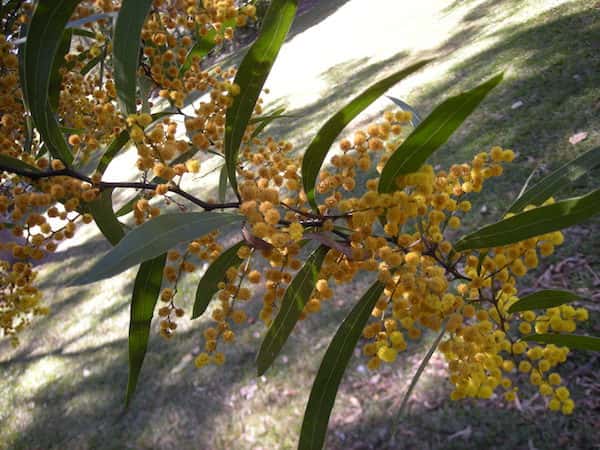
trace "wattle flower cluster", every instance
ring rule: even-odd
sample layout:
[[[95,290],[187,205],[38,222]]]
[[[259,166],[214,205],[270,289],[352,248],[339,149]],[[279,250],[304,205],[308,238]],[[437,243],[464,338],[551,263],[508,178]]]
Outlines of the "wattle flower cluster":
[[[550,409],[570,414],[575,406],[556,369],[568,356],[569,348],[528,343],[520,338],[534,332],[572,332],[589,317],[586,309],[563,305],[540,311],[510,313],[510,307],[518,300],[517,279],[524,276],[564,241],[559,231],[505,246],[473,251],[456,252],[452,242],[471,208],[471,201],[489,179],[503,175],[504,165],[515,159],[514,151],[498,147],[479,153],[469,162],[438,171],[428,164],[396,178],[394,192],[381,194],[378,189],[383,168],[405,137],[411,114],[400,110],[385,111],[380,118],[341,142],[317,178],[318,208],[312,208],[302,186],[302,157],[289,142],[261,134],[261,100],[253,110],[255,120],[245,131],[237,164],[238,202],[200,201],[181,186],[209,174],[203,163],[210,157],[226,159],[224,148],[226,113],[241,93],[233,79],[236,70],[205,66],[208,51],[193,45],[200,40],[209,49],[233,38],[234,30],[255,19],[256,9],[250,4],[238,8],[233,0],[173,1],[155,0],[142,30],[138,85],[142,99],[135,114],[119,113],[112,63],[112,20],[100,19],[86,23],[84,32],[74,33],[57,72],[60,88],[51,105],[76,161],[71,168],[52,156],[31,127],[19,78],[19,53],[14,43],[21,25],[28,22],[32,2],[24,2],[12,21],[1,19],[6,33],[0,36],[0,156],[19,162],[18,171],[0,170],[0,230],[12,238],[0,244],[0,330],[17,344],[17,335],[35,315],[47,313],[35,284],[34,264],[56,249],[61,240],[72,238],[79,226],[95,220],[88,205],[107,199],[115,188],[135,188],[136,194],[124,208],[136,226],[160,215],[169,204],[186,211],[189,202],[206,210],[232,208],[244,216],[243,241],[236,246],[217,286],[216,302],[210,313],[213,323],[203,331],[204,347],[195,362],[198,367],[225,362],[222,345],[235,343],[237,329],[252,320],[244,306],[259,292],[262,303],[257,319],[269,326],[280,310],[287,288],[304,264],[306,246],[317,241],[318,276],[299,318],[320,312],[335,295],[335,286],[354,282],[360,274],[369,273],[386,287],[362,333],[365,340],[362,350],[370,370],[392,362],[427,330],[447,333],[439,348],[448,362],[453,399],[490,397],[500,391],[508,402],[517,397],[516,382],[525,377],[538,388]],[[158,310],[161,336],[171,339],[185,310],[177,288],[182,277],[215,260],[226,251],[213,231],[168,252]],[[102,158],[121,137],[136,151],[135,182],[106,183]],[[117,11],[117,1],[82,1],[73,19]],[[100,159],[87,176],[81,168]],[[192,96],[202,97],[189,108],[185,104]]]

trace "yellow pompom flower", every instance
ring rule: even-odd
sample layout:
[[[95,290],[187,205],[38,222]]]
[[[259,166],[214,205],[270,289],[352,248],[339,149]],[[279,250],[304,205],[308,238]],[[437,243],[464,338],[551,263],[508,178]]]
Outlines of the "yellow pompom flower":
[[[381,360],[385,362],[390,363],[396,360],[398,351],[394,348],[386,346],[383,346],[377,350],[377,355]]]
[[[203,352],[198,355],[195,359],[194,363],[197,368],[201,368],[207,365],[210,361],[210,357],[207,353]]]

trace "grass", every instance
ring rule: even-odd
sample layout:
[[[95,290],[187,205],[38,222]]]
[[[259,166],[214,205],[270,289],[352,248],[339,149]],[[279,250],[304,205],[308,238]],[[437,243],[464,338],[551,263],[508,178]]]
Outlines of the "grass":
[[[364,10],[364,1],[320,2],[303,16],[281,54],[268,83],[272,90],[268,105],[285,105],[298,118],[275,122],[269,132],[287,138],[291,129],[299,151],[330,115],[368,85],[422,57],[436,56],[435,64],[393,89],[391,94],[408,102],[425,115],[447,96],[466,90],[498,72],[506,69],[506,81],[494,91],[445,147],[436,154],[434,163],[442,165],[471,158],[474,153],[496,144],[516,149],[520,159],[498,183],[490,184],[479,201],[472,227],[496,217],[535,166],[542,175],[577,154],[600,144],[597,118],[600,106],[600,51],[600,11],[589,2],[564,0],[420,2],[409,9],[398,1],[384,1],[385,17]],[[310,386],[331,336],[353,303],[366,287],[366,280],[339,289],[333,302],[323,312],[300,324],[275,364],[264,377],[256,378],[253,361],[264,330],[257,323],[240,332],[237,344],[228,350],[226,366],[198,372],[191,363],[201,344],[201,330],[207,319],[182,324],[174,341],[166,342],[153,333],[136,397],[130,411],[122,410],[127,374],[128,301],[134,274],[131,270],[108,282],[83,288],[64,288],[66,281],[78,274],[109,246],[90,229],[78,247],[63,248],[42,272],[41,281],[53,310],[50,316],[37,320],[23,336],[22,346],[14,350],[0,342],[0,448],[15,449],[173,449],[294,449]],[[408,414],[400,423],[398,448],[588,449],[599,446],[594,432],[600,424],[597,414],[598,360],[586,353],[576,353],[561,371],[580,406],[572,417],[548,414],[538,400],[517,408],[498,401],[451,403],[443,360],[436,353],[416,389]],[[396,412],[409,381],[433,337],[427,336],[421,344],[413,344],[400,363],[369,374],[361,357],[352,358],[334,408],[327,443],[329,449],[387,449],[392,415]],[[600,333],[597,305],[589,301],[598,290],[591,272],[600,270],[597,221],[569,232],[566,246],[537,273],[560,266],[568,255],[582,254],[592,271],[574,268],[551,274],[551,285],[563,278],[586,297],[594,312],[585,332]],[[182,285],[182,297],[189,311],[198,277],[194,275]],[[390,104],[382,98],[350,127],[359,125]],[[598,170],[581,182],[565,196],[589,188],[598,177]],[[586,130],[589,138],[575,146],[568,142],[569,135]]]

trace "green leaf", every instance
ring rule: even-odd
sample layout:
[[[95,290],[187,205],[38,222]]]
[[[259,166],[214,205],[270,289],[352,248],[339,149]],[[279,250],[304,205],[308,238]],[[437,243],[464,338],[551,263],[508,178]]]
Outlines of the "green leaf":
[[[329,250],[328,246],[321,245],[311,254],[304,265],[298,272],[286,290],[278,313],[270,327],[262,343],[256,359],[258,375],[262,375],[271,365],[284,345],[297,322],[318,280],[319,272],[325,256]]]
[[[237,256],[238,249],[244,244],[244,241],[240,241],[222,253],[217,259],[213,261],[204,274],[199,283],[196,292],[192,315],[192,320],[200,317],[206,310],[212,298],[218,290],[217,284],[224,280],[226,269],[233,266],[238,267],[243,260]]]
[[[49,152],[48,148],[46,144],[42,144],[38,150],[35,156],[35,158],[36,160],[48,154]]]
[[[526,190],[510,207],[507,212],[515,213],[520,211],[528,205],[532,204],[538,206],[555,194],[574,182],[594,168],[600,166],[600,146],[584,153],[578,157],[565,164]]]
[[[228,166],[224,165],[223,166],[220,171],[218,190],[218,196],[219,200],[221,203],[225,202],[228,184],[227,167]]]
[[[166,258],[165,253],[157,258],[144,262],[139,269],[135,281],[131,304],[128,346],[129,346],[129,375],[125,402],[127,407],[130,403],[135,391],[147,348],[151,322],[160,291]]]
[[[34,125],[30,114],[30,110],[27,102],[28,98],[26,91],[27,85],[23,82],[26,78],[25,73],[25,45],[20,45],[17,50],[17,53],[19,65],[19,79],[21,83],[22,96],[25,113],[26,135],[23,149],[25,153],[31,153],[34,139]],[[19,39],[25,41],[28,29],[28,22],[22,24],[19,31]]]
[[[536,166],[531,172],[525,181],[519,193],[515,199],[515,202],[522,197],[529,187],[530,184],[537,171],[539,166]],[[511,211],[506,211],[509,212]],[[514,211],[517,212],[519,211]]]
[[[149,10],[152,4],[152,0],[123,0],[117,19],[115,27],[113,46],[113,52],[114,74],[117,96],[122,103],[123,113],[128,115],[136,113],[136,89],[137,71],[140,53],[140,40],[142,27]]]
[[[112,160],[118,153],[128,142],[130,138],[128,131],[124,130],[110,143],[103,155],[96,169],[101,175],[106,169]]]
[[[86,205],[92,215],[97,226],[110,243],[114,246],[125,236],[121,223],[117,220],[112,207],[112,189],[105,189],[102,192],[100,197],[94,201]]]
[[[35,172],[42,172],[38,168],[23,161],[12,157],[2,153],[0,153],[0,165],[7,168],[9,172],[11,167],[12,168],[24,170]]]
[[[226,119],[224,151],[230,184],[237,195],[237,186],[236,171],[239,149],[247,126],[261,91],[281,46],[290,28],[297,9],[298,0],[273,0],[270,5],[265,15],[259,35],[240,64],[234,81],[241,89],[239,95],[235,96],[231,107],[227,109]]]
[[[445,323],[440,332],[430,347],[413,376],[401,403],[397,413],[394,418],[391,431],[392,435],[391,444],[395,444],[396,435],[399,429],[399,424],[406,411],[407,406],[415,388],[428,364],[444,336],[446,332],[446,325]]]
[[[294,116],[287,116],[282,114],[286,109],[282,107],[274,111],[272,114],[253,118],[249,122],[250,124],[257,123],[259,124],[252,133],[251,138],[252,139],[256,138],[271,122],[280,118],[288,118]]]
[[[95,40],[96,38],[96,34],[92,31],[81,28],[71,28],[73,35],[85,37],[90,38]]]
[[[142,263],[136,276],[131,304],[128,346],[129,346],[129,374],[125,401],[127,408],[135,391],[137,383],[147,348],[150,326],[154,310],[160,291],[166,257],[166,253],[156,258]],[[101,198],[87,205],[98,227],[111,243],[115,246],[125,235],[122,225],[116,218],[112,209],[112,190],[103,190]]]
[[[389,99],[402,109],[403,111],[407,111],[412,113],[412,117],[411,124],[414,127],[418,126],[422,121],[421,117],[416,109],[407,103],[400,99],[391,96],[387,96],[388,100]]]
[[[320,450],[323,446],[331,411],[334,404],[338,388],[347,365],[351,357],[365,325],[377,301],[383,292],[384,286],[381,282],[375,282],[360,300],[340,326],[332,340],[324,356],[313,384],[304,416],[298,448],[300,450]]]
[[[294,115],[284,115],[285,107],[282,107],[275,110],[272,113],[268,113],[264,115],[254,117],[249,120],[249,124],[261,123],[265,121],[271,121],[275,119],[282,118],[297,118],[300,116]]]
[[[152,107],[151,108],[150,96],[153,89],[155,85],[154,81],[149,77],[144,74],[138,76],[138,85],[139,95],[142,101],[141,106],[140,112],[146,114],[150,114]]]
[[[26,113],[25,117],[26,133],[25,141],[23,147],[24,152],[30,154],[32,150],[33,143],[34,137],[34,127],[33,122],[30,115]],[[25,101],[24,103],[26,108]]]
[[[526,239],[562,229],[582,222],[600,212],[600,188],[583,196],[564,200],[521,213],[484,227],[460,239],[454,247],[456,251],[500,246],[522,241]]]
[[[178,77],[182,77],[190,68],[194,59],[196,58],[200,59],[207,55],[216,45],[216,38],[218,34],[223,35],[226,28],[230,27],[235,28],[236,26],[236,19],[229,19],[222,23],[220,32],[218,33],[213,27],[208,31],[206,35],[200,37],[194,45],[188,52],[183,63],[180,67]]]
[[[26,89],[27,89],[25,69],[25,45],[20,45],[17,50],[17,53],[19,65],[19,79],[21,87],[23,98],[23,102],[27,111],[29,111],[29,107],[27,102],[29,97],[28,97]],[[19,40],[26,41],[29,24],[26,22],[21,25],[19,32]],[[30,121],[32,119],[29,117]]]
[[[134,206],[141,196],[140,195],[136,195],[136,196],[123,205],[123,206],[116,211],[115,214],[117,217],[121,217],[129,213],[133,210]]]
[[[209,212],[201,212],[197,213],[185,213],[165,214],[152,219],[129,232],[114,248],[93,264],[91,268],[81,277],[75,280],[73,284],[83,285],[114,276],[135,265],[158,256],[180,243],[190,241],[222,227],[243,221],[245,217],[233,214]]]
[[[123,130],[109,145],[103,155],[96,169],[96,171],[102,174],[114,158],[129,141],[130,137],[127,130]],[[153,123],[163,118],[172,114],[171,112],[166,111],[158,113],[152,114]],[[172,162],[176,164],[183,161]]]
[[[66,63],[64,58],[70,49],[72,36],[72,29],[66,29],[63,33],[57,52],[55,56],[50,76],[49,90],[48,95],[49,96],[48,100],[51,108],[54,112],[58,109],[59,99],[62,81],[62,77],[60,70]]]
[[[600,351],[600,337],[563,334],[553,334],[549,333],[547,334],[534,334],[522,337],[522,340],[527,341],[533,341],[542,343],[553,344],[560,346],[565,346],[571,349]]]
[[[74,69],[77,64],[77,62],[81,62],[86,60],[90,58],[90,50],[88,49],[81,52],[74,58],[67,62],[66,63],[65,67],[70,71]]]
[[[55,59],[60,47],[68,20],[81,0],[40,0],[31,19],[24,50],[24,68],[23,72],[25,79],[20,81],[27,98],[26,102],[30,110],[32,119],[42,139],[48,147],[49,152],[55,157],[61,159],[67,166],[71,163],[73,158],[67,142],[60,130],[49,103],[50,80]]]
[[[392,86],[430,62],[432,60],[424,60],[398,72],[374,84],[360,94],[328,120],[321,128],[307,148],[302,161],[302,176],[303,186],[309,201],[316,212],[317,208],[315,197],[315,184],[322,164],[333,143],[348,123]]]
[[[60,126],[62,127],[59,127],[60,131],[64,134],[75,134],[80,135],[85,133],[86,131],[86,129],[82,128],[78,128],[64,127]]]
[[[537,309],[544,309],[554,307],[580,299],[580,297],[573,293],[568,291],[558,290],[542,290],[526,296],[521,297],[519,301],[515,302],[508,310],[509,313],[512,313]]]
[[[494,87],[499,84],[504,75],[500,74],[491,79],[472,90],[454,97],[449,98],[436,108],[407,138],[393,153],[383,169],[379,183],[379,193],[388,193],[396,190],[395,183],[398,176],[414,172],[418,170],[431,154],[444,144],[454,132],[474,110]]]
[[[101,54],[97,56],[88,61],[84,67],[80,70],[80,75],[85,75],[91,71],[94,67],[104,59],[105,55]]]

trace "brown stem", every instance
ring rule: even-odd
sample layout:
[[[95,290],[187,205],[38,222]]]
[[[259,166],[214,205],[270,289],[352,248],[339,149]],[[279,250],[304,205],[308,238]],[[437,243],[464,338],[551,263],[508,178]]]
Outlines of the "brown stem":
[[[436,254],[437,246],[431,246],[427,240],[423,240],[423,241],[427,247],[427,251],[422,254],[430,256],[436,260],[446,271],[448,273],[452,274],[456,279],[460,279],[468,281],[472,279],[457,271],[456,268],[450,265]]]
[[[109,182],[101,181],[95,184],[91,178],[85,175],[68,168],[42,172],[11,167],[0,164],[0,170],[29,178],[33,180],[63,176],[74,178],[89,183],[102,190],[106,189],[123,188],[143,190],[155,190],[159,185],[155,183],[139,182]],[[208,211],[218,209],[226,209],[239,208],[239,202],[219,203],[211,203],[201,200],[178,187],[169,185],[167,190],[182,197]]]

